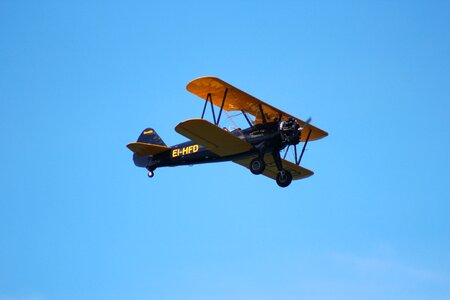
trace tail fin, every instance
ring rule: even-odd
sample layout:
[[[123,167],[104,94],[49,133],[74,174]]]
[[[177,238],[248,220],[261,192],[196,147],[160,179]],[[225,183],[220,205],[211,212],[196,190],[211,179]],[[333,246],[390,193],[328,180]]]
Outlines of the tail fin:
[[[152,160],[152,156],[158,154],[165,152],[170,150],[171,148],[167,146],[155,131],[154,129],[150,128],[146,128],[140,135],[137,141],[129,144],[126,146],[134,153],[133,158],[135,165],[141,167],[148,167]]]
[[[150,128],[145,128],[147,129],[143,130],[137,141],[138,142],[140,142],[150,144],[154,144],[163,146],[167,146],[166,145],[164,142],[156,132],[154,129]]]

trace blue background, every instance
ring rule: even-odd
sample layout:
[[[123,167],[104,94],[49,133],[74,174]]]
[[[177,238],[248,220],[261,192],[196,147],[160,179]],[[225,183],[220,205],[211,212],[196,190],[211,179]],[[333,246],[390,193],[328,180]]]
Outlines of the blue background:
[[[0,163],[0,299],[440,299],[450,299],[450,124],[450,3],[446,1],[172,1],[168,2],[136,1],[5,1],[0,1]],[[251,175],[248,170],[232,163],[158,169],[154,178],[149,180],[144,169],[135,168],[126,144],[135,140],[142,129],[153,126],[168,145],[186,140],[173,130],[180,121],[200,116],[204,102],[184,89],[189,80],[206,75],[217,76],[241,89],[304,120],[312,116],[314,125],[329,132],[329,137],[309,144],[302,165],[316,172],[314,176],[281,190],[271,179]]]

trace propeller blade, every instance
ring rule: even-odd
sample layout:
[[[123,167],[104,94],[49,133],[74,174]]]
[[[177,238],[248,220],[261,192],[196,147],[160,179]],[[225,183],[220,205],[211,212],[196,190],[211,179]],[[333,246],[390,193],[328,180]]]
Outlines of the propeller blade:
[[[304,124],[304,125],[299,128],[300,131],[304,129],[307,125],[309,125],[312,120],[312,119],[313,118],[309,117]]]

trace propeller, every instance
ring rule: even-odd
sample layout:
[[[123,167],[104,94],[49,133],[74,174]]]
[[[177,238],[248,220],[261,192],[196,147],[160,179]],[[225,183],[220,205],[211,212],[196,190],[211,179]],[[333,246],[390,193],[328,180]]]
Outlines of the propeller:
[[[300,131],[304,129],[307,125],[309,125],[312,120],[312,119],[310,116],[303,125],[303,126],[300,127],[299,130]]]

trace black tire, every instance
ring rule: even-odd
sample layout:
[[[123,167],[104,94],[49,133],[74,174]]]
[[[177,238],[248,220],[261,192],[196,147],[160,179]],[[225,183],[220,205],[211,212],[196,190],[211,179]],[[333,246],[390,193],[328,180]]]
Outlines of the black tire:
[[[261,174],[264,172],[265,168],[265,161],[259,158],[256,158],[252,160],[249,166],[250,171],[254,174],[257,175]]]
[[[277,184],[281,187],[285,187],[289,186],[292,181],[292,175],[289,171],[285,170],[281,170],[277,175],[276,180]]]
[[[154,172],[152,171],[148,171],[147,177],[148,176],[150,178],[152,178],[154,176]]]

